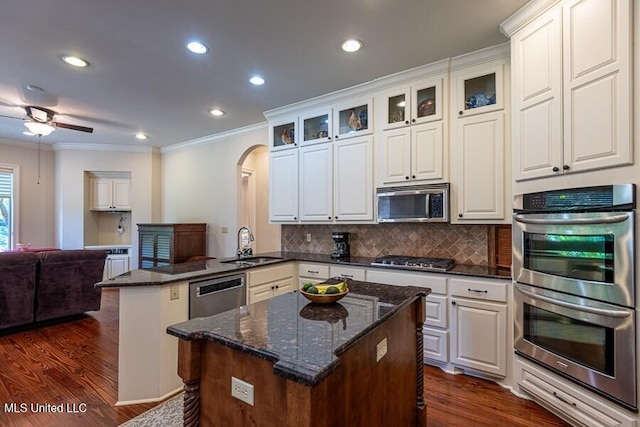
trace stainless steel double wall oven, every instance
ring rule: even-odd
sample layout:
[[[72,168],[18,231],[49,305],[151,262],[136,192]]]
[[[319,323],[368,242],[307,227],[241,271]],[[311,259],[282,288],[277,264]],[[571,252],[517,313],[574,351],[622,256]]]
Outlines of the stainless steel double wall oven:
[[[636,190],[634,184],[623,184],[561,190],[519,195],[514,200],[513,237],[513,262],[515,313],[515,348],[517,353],[558,373],[604,396],[629,409],[637,411],[636,354],[635,224]]]

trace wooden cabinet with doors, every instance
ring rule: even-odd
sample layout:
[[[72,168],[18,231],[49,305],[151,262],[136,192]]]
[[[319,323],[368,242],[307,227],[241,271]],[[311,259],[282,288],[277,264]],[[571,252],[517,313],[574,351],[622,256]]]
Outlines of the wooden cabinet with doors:
[[[206,223],[182,223],[178,224],[138,224],[139,246],[139,268],[157,267],[172,264],[181,263],[192,257],[206,255]]]
[[[632,133],[632,45],[632,0],[590,1],[567,0],[560,2],[541,15],[527,22],[528,17],[517,14],[501,26],[511,38],[512,69],[514,113],[512,119],[513,131],[513,174],[516,181],[612,167],[632,163],[633,138]]]

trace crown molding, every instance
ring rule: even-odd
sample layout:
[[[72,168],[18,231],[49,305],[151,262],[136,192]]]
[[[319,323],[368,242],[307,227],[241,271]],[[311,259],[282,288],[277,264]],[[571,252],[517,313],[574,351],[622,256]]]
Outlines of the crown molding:
[[[0,144],[9,145],[21,148],[34,149],[38,148],[38,141],[30,141],[18,140],[7,138],[0,139]],[[40,145],[42,150],[47,151],[54,151],[51,145],[43,141]]]
[[[561,1],[559,0],[533,0],[521,7],[521,8],[500,24],[499,29],[504,35],[510,38],[512,37],[514,33],[518,31],[529,22]]]
[[[267,121],[259,123],[214,134],[195,139],[182,142],[163,147],[160,150],[161,153],[171,152],[199,145],[213,143],[230,138],[231,137],[241,135],[263,129],[267,131],[268,125]]]
[[[455,57],[451,58],[449,71],[454,71],[472,66],[475,66],[496,60],[509,59],[510,57],[510,42],[505,42],[505,43],[482,49]]]
[[[78,150],[79,151],[101,151],[124,152],[128,152],[151,153],[158,152],[158,147],[142,146],[116,145],[104,144],[67,143],[61,142],[53,144],[54,151]]]

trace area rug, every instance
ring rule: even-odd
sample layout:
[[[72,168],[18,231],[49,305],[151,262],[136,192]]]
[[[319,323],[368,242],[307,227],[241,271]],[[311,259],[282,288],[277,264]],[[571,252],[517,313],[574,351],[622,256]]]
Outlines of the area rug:
[[[183,398],[184,394],[180,393],[164,402],[132,419],[120,425],[120,427],[181,427],[183,424]]]

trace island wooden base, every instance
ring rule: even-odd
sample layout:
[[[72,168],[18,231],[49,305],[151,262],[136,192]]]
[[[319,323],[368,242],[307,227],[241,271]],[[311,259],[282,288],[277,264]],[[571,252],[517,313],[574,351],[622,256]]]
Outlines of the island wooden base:
[[[178,372],[185,382],[185,426],[288,426],[292,427],[365,426],[426,426],[426,412],[423,396],[423,361],[422,324],[424,320],[424,298],[418,298],[413,304],[395,313],[392,317],[359,340],[340,356],[340,366],[316,386],[307,386],[273,373],[273,363],[250,354],[207,340],[180,340]],[[231,396],[231,376],[254,385],[254,407]],[[376,361],[376,344],[387,338],[388,352],[380,361]]]

